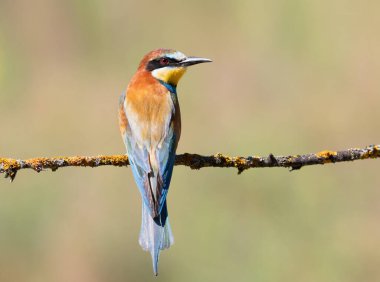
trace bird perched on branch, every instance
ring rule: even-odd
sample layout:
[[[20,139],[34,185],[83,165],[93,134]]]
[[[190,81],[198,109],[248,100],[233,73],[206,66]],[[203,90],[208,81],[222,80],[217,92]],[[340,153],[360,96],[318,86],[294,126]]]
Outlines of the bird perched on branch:
[[[127,151],[134,178],[142,197],[142,220],[139,243],[143,249],[151,253],[154,275],[158,275],[158,262],[160,250],[169,248],[174,242],[168,218],[168,213],[166,199],[172,175],[177,146],[181,131],[181,119],[176,88],[179,81],[189,66],[201,63],[212,62],[208,58],[188,57],[178,51],[167,49],[158,49],[148,53],[141,61],[137,71],[131,80],[125,93],[121,95],[119,103],[119,117],[120,129]]]

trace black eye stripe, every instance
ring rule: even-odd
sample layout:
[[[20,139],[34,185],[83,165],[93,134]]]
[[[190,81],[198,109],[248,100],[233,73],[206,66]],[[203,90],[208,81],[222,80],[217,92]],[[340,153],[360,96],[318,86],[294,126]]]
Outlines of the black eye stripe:
[[[157,58],[150,61],[148,63],[146,67],[146,68],[148,71],[152,71],[159,68],[169,66],[177,66],[179,62],[178,60],[172,58],[166,57],[160,57],[162,58]],[[164,64],[161,63],[161,59],[164,58],[168,61],[168,62]]]

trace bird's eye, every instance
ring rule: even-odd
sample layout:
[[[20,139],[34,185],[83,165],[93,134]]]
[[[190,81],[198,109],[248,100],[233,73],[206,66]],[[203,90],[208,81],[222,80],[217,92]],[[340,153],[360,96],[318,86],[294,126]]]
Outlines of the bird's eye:
[[[161,58],[160,60],[160,64],[163,65],[167,65],[169,62],[170,61],[166,58]]]

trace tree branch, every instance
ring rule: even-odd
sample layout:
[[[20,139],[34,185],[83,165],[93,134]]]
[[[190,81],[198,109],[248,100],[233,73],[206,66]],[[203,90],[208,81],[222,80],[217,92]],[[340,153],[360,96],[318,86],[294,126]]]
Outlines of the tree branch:
[[[192,169],[199,169],[205,167],[233,167],[237,168],[239,174],[245,170],[251,168],[274,167],[286,167],[292,170],[299,169],[304,166],[350,161],[374,158],[380,158],[380,145],[371,145],[364,148],[349,149],[341,151],[323,151],[315,153],[301,155],[279,156],[275,156],[271,154],[267,157],[252,156],[244,157],[232,157],[223,155],[219,153],[212,156],[204,156],[196,154],[189,154],[187,153],[176,156],[175,165],[181,165],[188,166]],[[116,166],[129,166],[128,156],[124,155],[114,155],[112,156],[102,156],[86,157],[80,156],[68,157],[36,158],[25,160],[19,160],[7,158],[0,158],[0,173],[4,173],[6,178],[10,178],[11,182],[15,179],[16,175],[19,170],[28,168],[40,172],[47,169],[55,171],[59,168],[71,166],[90,167],[96,167],[109,165]]]

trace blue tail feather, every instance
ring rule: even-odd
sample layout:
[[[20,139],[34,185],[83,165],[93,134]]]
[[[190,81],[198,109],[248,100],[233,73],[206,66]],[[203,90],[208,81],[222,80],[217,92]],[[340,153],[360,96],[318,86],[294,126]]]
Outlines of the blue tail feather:
[[[171,230],[168,218],[167,208],[165,203],[160,216],[153,219],[151,216],[149,208],[148,208],[143,201],[142,206],[142,221],[140,234],[139,239],[139,243],[144,250],[150,252],[152,257],[153,269],[155,275],[159,274],[158,273],[158,263],[160,250],[168,248],[174,243],[174,239]]]

